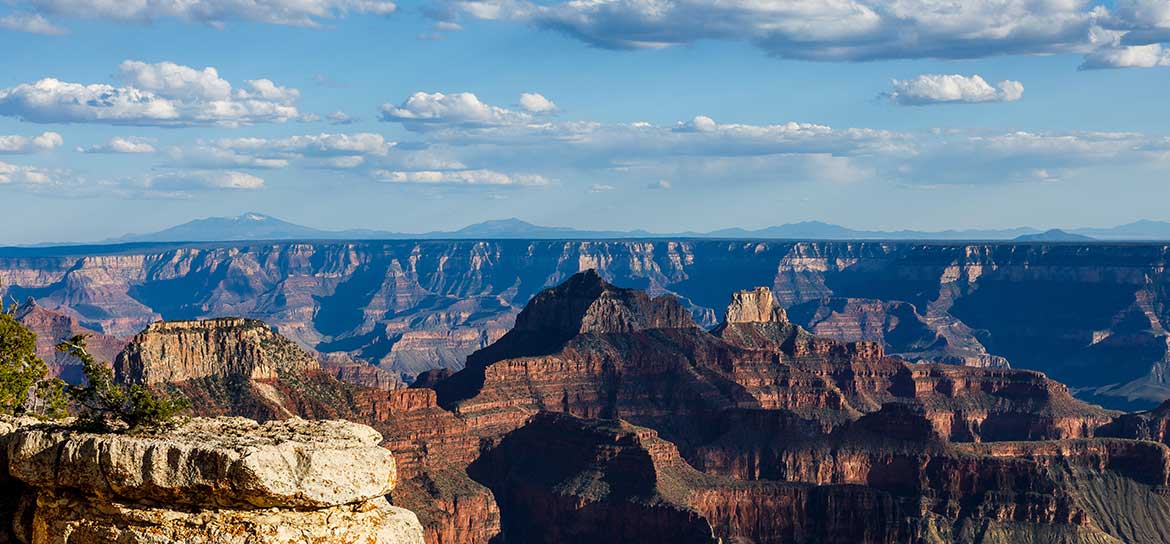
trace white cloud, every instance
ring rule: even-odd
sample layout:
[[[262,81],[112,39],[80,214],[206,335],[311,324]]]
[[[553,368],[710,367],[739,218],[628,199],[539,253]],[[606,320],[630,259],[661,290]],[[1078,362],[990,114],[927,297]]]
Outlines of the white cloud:
[[[300,135],[282,138],[227,138],[204,142],[192,146],[172,148],[169,158],[177,165],[200,168],[286,168],[295,160],[308,159],[321,159],[308,165],[313,166],[338,169],[355,168],[365,164],[367,158],[382,158],[387,156],[396,144],[387,140],[380,134],[366,133],[338,134],[323,133],[314,135]]]
[[[25,121],[41,123],[101,123],[122,125],[170,126],[218,125],[234,126],[265,122],[282,122],[296,118],[299,114],[292,101],[297,97],[295,90],[278,87],[265,80],[248,81],[251,90],[242,90],[232,93],[231,85],[220,77],[214,68],[196,69],[168,62],[151,64],[127,60],[119,66],[119,75],[126,86],[118,87],[107,84],[77,84],[49,78],[0,90],[0,115],[20,118]]]
[[[167,154],[174,165],[197,168],[210,169],[258,168],[263,169],[276,169],[288,167],[290,163],[288,158],[261,157],[224,148],[203,144],[184,148],[176,147],[171,149]]]
[[[652,190],[669,190],[673,188],[672,183],[666,180],[661,180],[649,183],[646,187]]]
[[[340,111],[336,111],[327,115],[326,117],[332,124],[339,125],[344,125],[351,124],[357,121],[357,120],[344,112]]]
[[[265,184],[263,179],[250,174],[233,171],[187,171],[185,172],[173,172],[156,175],[149,178],[145,181],[145,189],[160,191],[237,190],[256,190],[264,188]]]
[[[994,87],[979,75],[965,76],[956,74],[948,75],[926,74],[907,80],[892,80],[894,90],[886,95],[899,105],[924,105],[948,103],[966,103],[1009,102],[1018,100],[1023,96],[1024,88],[1020,82],[1011,80],[1001,81]]]
[[[17,135],[0,135],[0,154],[24,154],[51,150],[63,145],[63,138],[59,133],[46,131],[39,135],[30,137]]]
[[[324,163],[326,167],[336,169],[352,169],[362,166],[365,162],[365,157],[361,156],[343,156],[326,159]]]
[[[217,70],[211,66],[200,70],[170,62],[163,62],[151,64],[139,61],[125,60],[119,66],[120,80],[132,87],[177,99],[196,100],[224,100],[230,97],[232,88],[230,83],[219,77]]]
[[[386,140],[382,135],[373,133],[322,133],[315,135],[301,135],[275,139],[251,138],[221,139],[213,142],[214,146],[239,152],[254,153],[269,156],[276,154],[293,154],[297,156],[320,156],[369,155],[386,155],[396,144]]]
[[[150,141],[142,138],[132,137],[115,137],[105,143],[93,145],[83,148],[78,148],[78,151],[85,153],[137,154],[143,154],[154,153],[156,150]]]
[[[1136,46],[1115,46],[1103,47],[1085,56],[1085,60],[1079,67],[1084,70],[1116,68],[1149,68],[1170,66],[1170,48],[1166,48],[1159,44]]]
[[[396,5],[391,0],[132,0],[9,0],[10,4],[39,15],[135,22],[147,22],[165,19],[175,19],[218,26],[237,20],[282,25],[317,27],[327,20],[339,18],[351,13],[384,15],[395,11]]]
[[[517,175],[488,170],[421,171],[399,171],[377,170],[373,172],[376,179],[383,182],[401,184],[438,184],[463,185],[518,186],[545,186],[550,184],[549,180],[543,176],[524,174]]]
[[[39,168],[12,164],[0,161],[0,186],[9,185],[16,185],[37,187],[53,185],[58,182],[53,172]]]
[[[436,93],[417,92],[399,105],[386,104],[382,106],[382,120],[402,123],[407,129],[419,131],[454,125],[459,126],[475,126],[484,127],[509,125],[525,123],[531,120],[530,114],[489,105],[479,100],[477,96],[468,92],[446,94]]]
[[[520,104],[523,110],[529,113],[538,114],[551,113],[558,109],[555,103],[538,93],[522,93],[520,99]]]
[[[46,35],[64,35],[66,31],[39,14],[25,13],[13,13],[6,15],[0,16],[0,29]]]
[[[590,192],[595,193],[608,192],[614,190],[615,188],[614,186],[606,184],[593,184],[590,188]]]

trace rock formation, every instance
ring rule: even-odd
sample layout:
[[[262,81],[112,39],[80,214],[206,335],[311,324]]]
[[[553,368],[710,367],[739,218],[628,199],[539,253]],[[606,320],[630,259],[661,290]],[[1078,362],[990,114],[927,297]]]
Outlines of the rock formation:
[[[1096,244],[735,241],[703,240],[621,241],[433,241],[233,243],[109,248],[12,248],[0,250],[0,297],[22,299],[33,295],[42,307],[66,315],[86,327],[117,337],[129,337],[154,321],[240,316],[263,319],[305,347],[324,352],[343,352],[408,378],[438,366],[460,370],[467,355],[491,344],[511,328],[514,317],[533,295],[591,267],[613,283],[659,294],[674,293],[703,327],[716,326],[733,292],[751,285],[769,286],[791,321],[814,333],[842,340],[878,342],[889,354],[913,361],[1034,369],[1075,388],[1081,396],[1114,408],[1152,408],[1170,396],[1167,338],[1170,248],[1160,244]]]
[[[15,531],[17,539],[28,544],[69,543],[290,543],[423,543],[422,529],[413,513],[390,505],[384,498],[396,484],[395,462],[389,451],[377,446],[382,436],[367,427],[347,422],[290,420],[260,424],[243,418],[192,419],[171,430],[135,435],[97,435],[43,426],[24,427],[5,436],[8,473],[27,487]]]
[[[708,334],[688,319],[653,319],[677,302],[615,287],[587,272],[541,294],[518,316],[516,329],[468,359],[467,368],[448,377],[426,377],[439,399],[488,448],[467,469],[474,479],[490,488],[499,504],[504,537],[524,542],[579,540],[653,540],[659,534],[672,541],[910,542],[1023,541],[1082,542],[1144,541],[1155,537],[1170,520],[1170,510],[1149,507],[1136,525],[1127,526],[1116,509],[1081,498],[1090,474],[1123,487],[1149,504],[1162,505],[1167,448],[1149,442],[1094,440],[1096,430],[1113,424],[1115,414],[1073,399],[1065,387],[1036,372],[907,363],[887,355],[873,342],[844,343],[814,336],[788,321],[763,288],[734,295],[725,322]],[[1077,446],[1050,446],[1067,439],[1081,439]],[[1098,496],[1118,494],[1117,489],[1097,489]],[[1004,455],[1005,451],[1029,451],[1027,456]]]
[[[1036,371],[914,363],[889,355],[878,341],[838,341],[815,335],[792,322],[767,287],[733,294],[723,322],[709,331],[699,326],[678,297],[617,287],[587,271],[535,295],[507,334],[469,357],[462,371],[428,371],[408,390],[343,384],[311,356],[260,323],[230,320],[155,326],[141,334],[119,359],[120,378],[147,381],[149,376],[171,376],[151,387],[181,389],[194,399],[197,413],[263,412],[266,418],[340,417],[372,426],[395,457],[399,484],[389,493],[391,504],[417,513],[428,544],[561,541],[790,542],[1052,542],[1083,543],[1161,542],[1170,531],[1170,449],[1166,446],[1167,410],[1121,415],[1074,399],[1065,386]],[[132,494],[96,479],[78,494]],[[95,451],[101,441],[81,441],[71,451]],[[182,501],[184,496],[159,483],[150,488]],[[133,463],[102,465],[132,472]],[[167,459],[193,458],[178,452]]]

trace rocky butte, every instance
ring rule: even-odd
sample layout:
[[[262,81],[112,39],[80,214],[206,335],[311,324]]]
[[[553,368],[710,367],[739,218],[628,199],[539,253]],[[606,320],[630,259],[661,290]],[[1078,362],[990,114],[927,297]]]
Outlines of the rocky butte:
[[[251,321],[225,320],[154,325],[135,338],[117,360],[121,379],[151,382],[153,387],[178,388],[196,399],[196,412],[209,416],[241,411],[270,422],[295,416],[341,418],[372,426],[394,458],[399,482],[389,493],[389,503],[417,514],[427,543],[610,541],[856,543],[1056,542],[1061,543],[1165,542],[1170,530],[1170,449],[1166,448],[1168,408],[1126,415],[1079,401],[1062,385],[1035,371],[919,363],[892,356],[876,341],[839,341],[816,335],[792,322],[768,287],[733,293],[717,327],[704,329],[681,298],[616,287],[589,270],[534,295],[506,334],[468,357],[464,369],[426,371],[410,389],[386,389],[343,383],[266,326]]]
[[[410,379],[437,366],[459,371],[468,355],[493,343],[511,328],[518,313],[534,295],[584,269],[595,269],[610,282],[656,294],[674,294],[701,327],[717,326],[733,292],[750,286],[768,286],[790,321],[815,334],[848,341],[875,341],[885,352],[909,361],[1037,370],[1072,387],[1076,396],[1113,408],[1150,409],[1170,397],[1167,341],[1170,246],[1152,243],[1011,243],[839,241],[668,240],[483,240],[248,242],[0,249],[0,296],[22,300],[33,296],[39,305],[96,332],[125,340],[155,321],[240,316],[263,320],[308,350],[349,356]]]

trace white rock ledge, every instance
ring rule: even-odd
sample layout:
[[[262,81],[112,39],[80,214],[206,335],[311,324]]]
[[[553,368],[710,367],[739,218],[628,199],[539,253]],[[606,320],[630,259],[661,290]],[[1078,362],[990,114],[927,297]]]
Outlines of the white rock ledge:
[[[344,421],[310,421],[295,419],[260,424],[245,418],[195,418],[174,429],[153,435],[109,435],[40,428],[18,430],[7,439],[10,475],[36,488],[73,491],[100,498],[170,506],[181,505],[202,508],[274,508],[320,509],[378,499],[388,494],[397,482],[393,454],[378,446],[382,436],[369,427]]]

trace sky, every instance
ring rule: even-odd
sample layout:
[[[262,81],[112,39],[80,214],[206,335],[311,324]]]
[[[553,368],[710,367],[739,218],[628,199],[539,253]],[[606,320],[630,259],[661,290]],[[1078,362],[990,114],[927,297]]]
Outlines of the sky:
[[[0,244],[98,240],[156,230],[197,218],[257,212],[324,229],[368,228],[404,232],[451,230],[479,221],[515,217],[539,224],[593,229],[708,230],[818,220],[864,229],[917,229],[1110,226],[1142,219],[1170,220],[1170,100],[1170,0],[825,0],[398,0],[2,0],[0,18]]]

